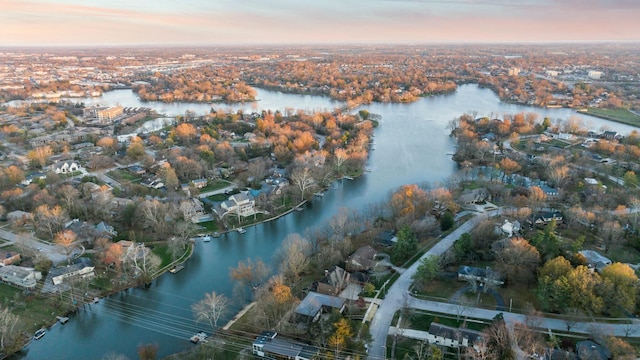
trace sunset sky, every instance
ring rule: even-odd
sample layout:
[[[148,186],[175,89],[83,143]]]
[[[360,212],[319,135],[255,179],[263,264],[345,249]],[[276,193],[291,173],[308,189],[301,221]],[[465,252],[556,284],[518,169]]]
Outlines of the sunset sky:
[[[201,45],[361,43],[493,42],[518,42],[640,40],[640,0],[315,0],[101,0],[0,0],[0,46],[61,45]]]

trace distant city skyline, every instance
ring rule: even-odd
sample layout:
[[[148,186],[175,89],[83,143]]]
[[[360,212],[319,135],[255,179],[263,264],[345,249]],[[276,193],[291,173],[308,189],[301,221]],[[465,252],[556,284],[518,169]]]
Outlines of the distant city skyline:
[[[334,0],[311,1],[291,0],[196,0],[186,1],[164,0],[107,1],[90,0],[0,0],[0,46],[88,46],[121,45],[240,45],[265,44],[413,43],[448,42],[551,42],[596,41],[640,41],[640,1],[636,0]]]

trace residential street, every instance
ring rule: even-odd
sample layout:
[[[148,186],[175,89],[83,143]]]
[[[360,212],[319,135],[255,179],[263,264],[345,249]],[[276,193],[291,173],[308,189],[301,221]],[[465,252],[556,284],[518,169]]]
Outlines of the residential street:
[[[378,309],[370,325],[370,330],[372,337],[371,345],[369,346],[368,359],[385,359],[387,336],[394,314],[406,304],[412,305],[415,300],[408,294],[408,290],[412,282],[412,277],[415,273],[421,261],[415,261],[413,265],[406,269],[394,283],[389,290],[384,300]],[[463,224],[443,239],[423,255],[420,260],[431,255],[442,255],[463,233],[471,231],[478,223],[487,218],[488,214],[481,214],[471,219]],[[442,306],[452,306],[449,304],[442,304]]]
[[[514,313],[470,307],[460,307],[454,304],[417,299],[409,294],[409,288],[420,261],[416,261],[412,266],[405,270],[391,287],[385,298],[381,303],[370,325],[370,330],[372,337],[372,341],[369,347],[368,360],[381,360],[386,358],[386,341],[394,314],[405,306],[410,308],[436,312],[461,315],[484,319],[492,319],[499,313],[503,314],[505,321],[511,324],[518,323],[525,323],[525,315]],[[618,336],[640,336],[639,330],[640,320],[634,319],[632,324],[609,324],[585,322],[577,322],[571,325],[571,332],[587,334],[596,332]],[[421,259],[431,255],[442,255],[463,233],[471,231],[478,223],[490,216],[498,215],[501,210],[495,210],[490,212],[475,216],[447,236],[421,257]],[[567,322],[561,319],[540,318],[540,329],[567,331]]]
[[[19,235],[4,229],[0,229],[0,238],[1,238],[9,241],[1,245],[4,247],[12,244],[18,246],[18,247],[23,246],[30,249],[35,252],[40,252],[48,258],[55,264],[67,260],[67,258],[63,253],[62,249],[56,245],[44,242],[34,237],[32,233],[24,233],[23,235]]]

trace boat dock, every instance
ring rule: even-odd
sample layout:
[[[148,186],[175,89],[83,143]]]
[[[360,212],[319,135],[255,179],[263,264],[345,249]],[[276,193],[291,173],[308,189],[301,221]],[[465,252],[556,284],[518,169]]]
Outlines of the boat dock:
[[[177,265],[169,270],[170,273],[174,274],[184,269],[186,267],[183,265]]]
[[[68,322],[70,318],[61,316],[56,316],[56,319],[61,323],[59,324],[64,324]]]

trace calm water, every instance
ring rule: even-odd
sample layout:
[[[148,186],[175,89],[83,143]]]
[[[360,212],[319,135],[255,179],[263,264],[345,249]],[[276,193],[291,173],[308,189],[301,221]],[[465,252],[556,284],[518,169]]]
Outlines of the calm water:
[[[191,347],[188,337],[207,326],[194,323],[190,306],[209,292],[214,291],[232,296],[232,286],[227,271],[240,260],[259,257],[269,263],[284,238],[291,233],[303,233],[306,229],[324,224],[341,207],[364,209],[367,204],[376,203],[384,199],[390,191],[404,184],[428,181],[433,182],[443,180],[455,171],[455,165],[447,154],[454,152],[453,140],[448,137],[447,122],[464,112],[474,110],[480,115],[525,112],[536,112],[554,119],[565,119],[576,113],[568,109],[537,109],[501,103],[492,92],[473,85],[464,85],[454,94],[423,99],[413,104],[373,104],[366,107],[370,112],[382,115],[383,121],[375,132],[374,147],[369,160],[370,173],[352,181],[343,180],[322,198],[316,199],[302,212],[295,212],[278,220],[247,229],[247,234],[230,233],[208,243],[197,243],[194,256],[187,262],[185,269],[177,274],[168,274],[155,281],[149,289],[134,289],[116,294],[75,314],[66,325],[56,325],[40,340],[34,341],[20,358],[27,359],[99,359],[109,352],[124,354],[131,359],[137,359],[136,347],[141,344],[154,343],[159,344],[159,358]],[[277,92],[258,90],[259,103],[224,107],[233,110],[251,111],[265,109],[331,109],[340,104],[323,97],[281,94]],[[168,115],[182,114],[188,110],[204,113],[209,111],[210,105],[147,103],[139,102],[129,89],[109,92],[99,99],[86,99],[85,103],[118,104],[128,107],[151,107]],[[581,116],[590,127],[596,129],[605,126],[627,134],[633,127]]]

